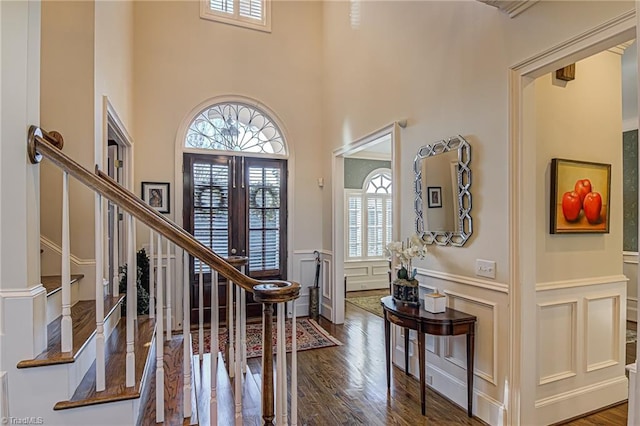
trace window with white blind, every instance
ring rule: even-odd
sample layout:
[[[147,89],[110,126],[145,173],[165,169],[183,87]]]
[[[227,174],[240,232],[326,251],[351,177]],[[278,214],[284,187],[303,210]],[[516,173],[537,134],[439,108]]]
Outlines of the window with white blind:
[[[391,173],[390,169],[376,169],[365,180],[362,190],[346,190],[346,220],[347,239],[346,256],[347,260],[379,259],[384,257],[384,249],[391,240],[392,224],[392,196]]]
[[[249,28],[267,32],[271,32],[270,14],[271,0],[201,0],[200,18],[206,19]]]

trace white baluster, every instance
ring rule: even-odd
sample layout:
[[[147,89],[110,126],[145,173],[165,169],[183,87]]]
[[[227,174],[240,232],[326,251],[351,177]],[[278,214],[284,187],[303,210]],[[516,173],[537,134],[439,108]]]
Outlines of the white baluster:
[[[205,348],[204,345],[204,294],[203,271],[203,265],[202,261],[198,258],[199,266],[199,286],[198,288],[199,300],[199,356],[200,360],[204,359],[203,358]]]
[[[191,407],[191,360],[190,317],[189,266],[189,255],[187,251],[183,249],[183,390],[184,412],[184,418],[188,418],[192,416]]]
[[[70,245],[69,222],[69,177],[67,172],[63,172],[62,217],[62,262],[61,264],[62,296],[61,345],[61,352],[71,352],[73,347],[73,343],[71,311],[71,293],[70,288],[71,284],[70,269]]]
[[[227,344],[228,352],[228,369],[229,377],[233,378],[235,374],[235,353],[234,349],[235,345],[234,338],[234,316],[233,307],[234,291],[233,293],[234,284],[231,280],[227,280],[227,328],[228,340]]]
[[[158,249],[158,253],[157,257],[158,261],[157,286],[156,323],[156,423],[164,422],[164,362],[163,357],[164,343],[163,339],[164,333],[163,327],[164,323],[163,312],[164,300],[163,275],[161,270],[162,248],[162,235],[158,233],[157,245]]]
[[[211,329],[210,333],[211,339],[211,404],[214,404],[217,396],[216,392],[217,384],[217,375],[219,346],[219,342],[218,338],[219,334],[219,323],[218,278],[218,271],[212,269],[211,309]]]
[[[112,297],[119,297],[119,234],[118,230],[119,224],[119,210],[117,204],[112,204],[113,211],[112,224],[113,229],[112,240],[113,242],[112,247],[113,270],[114,275],[112,279]]]
[[[295,301],[293,299],[291,303],[292,309],[292,341],[291,364],[291,426],[297,426],[297,319]]]
[[[277,403],[277,415],[279,419],[279,424],[286,425],[287,423],[287,412],[286,389],[287,380],[286,369],[286,344],[285,321],[285,312],[286,308],[284,303],[282,303],[276,308],[278,309],[277,316],[277,380],[276,387],[277,395],[276,399]]]
[[[166,271],[166,325],[166,340],[169,341],[171,340],[172,330],[172,290],[173,290],[171,263],[170,255],[171,251],[171,242],[167,238]]]
[[[155,318],[155,266],[158,262],[155,261],[154,254],[154,234],[153,229],[150,228],[149,245],[150,243],[149,266],[149,318]]]
[[[127,253],[128,257],[127,270],[127,280],[126,323],[127,327],[126,332],[127,343],[126,348],[126,387],[133,387],[135,384],[135,365],[134,342],[134,319],[136,308],[135,299],[133,295],[136,290],[135,283],[137,277],[136,258],[134,246],[134,229],[133,225],[134,219],[132,215],[127,214]]]
[[[132,297],[133,305],[133,318],[137,325],[138,315],[137,308],[138,304],[138,300],[137,289],[138,285],[137,276],[137,270],[136,233],[136,222],[135,218],[132,218],[132,236],[131,238],[132,242],[133,264],[133,269],[134,273],[133,278],[133,299]],[[134,336],[135,339],[135,333]]]
[[[241,313],[240,286],[235,286],[236,300],[236,322],[237,320],[235,331],[236,338],[235,339],[236,350],[235,351],[236,357],[234,365],[235,374],[234,381],[235,388],[234,392],[235,400],[235,414],[236,420],[242,417],[242,389],[241,356],[241,321],[240,323]]]
[[[242,364],[242,371],[244,375],[246,373],[247,359],[246,331],[246,292],[243,287],[241,290],[241,318],[240,322],[241,330],[241,338],[242,340],[240,357]],[[245,269],[245,265],[241,265],[241,272],[246,275]]]
[[[102,198],[100,194],[95,193],[95,233],[94,237],[95,247],[95,258],[96,264],[95,268],[96,322],[96,391],[101,391],[105,390],[105,346],[104,323],[104,297],[103,274],[103,235],[104,237],[103,223]]]

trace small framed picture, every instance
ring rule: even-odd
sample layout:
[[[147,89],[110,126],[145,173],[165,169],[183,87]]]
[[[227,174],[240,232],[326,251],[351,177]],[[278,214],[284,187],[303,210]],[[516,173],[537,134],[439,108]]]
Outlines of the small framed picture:
[[[442,200],[441,187],[427,187],[428,208],[442,208]]]
[[[142,182],[142,200],[146,202],[160,213],[170,213],[170,183],[166,182]]]

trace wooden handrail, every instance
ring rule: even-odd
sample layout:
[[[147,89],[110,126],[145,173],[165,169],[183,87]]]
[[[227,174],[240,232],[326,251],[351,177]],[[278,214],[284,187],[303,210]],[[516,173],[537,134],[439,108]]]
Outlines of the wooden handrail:
[[[254,300],[260,303],[279,303],[296,299],[299,295],[300,286],[297,282],[283,281],[262,281],[249,277],[241,272],[223,258],[196,239],[189,233],[165,217],[140,199],[134,194],[120,185],[96,167],[96,172],[92,173],[62,152],[54,142],[62,146],[62,138],[46,132],[36,126],[30,126],[28,140],[28,153],[32,163],[40,163],[42,155],[85,185],[113,202],[154,230],[219,272],[223,276],[248,291],[254,294]]]

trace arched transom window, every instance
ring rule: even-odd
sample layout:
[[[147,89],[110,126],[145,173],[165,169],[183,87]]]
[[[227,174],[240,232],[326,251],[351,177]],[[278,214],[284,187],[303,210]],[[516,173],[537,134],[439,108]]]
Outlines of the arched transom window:
[[[364,181],[362,189],[354,189],[346,190],[346,200],[347,208],[345,212],[346,216],[347,239],[346,256],[348,260],[369,259],[379,259],[384,257],[384,249],[391,240],[392,224],[392,191],[391,170],[385,168],[372,171]]]
[[[287,156],[286,145],[278,127],[270,117],[259,109],[240,102],[225,102],[215,104],[206,108],[190,123],[185,140],[185,148],[192,148],[253,154],[268,154],[282,156]]]

